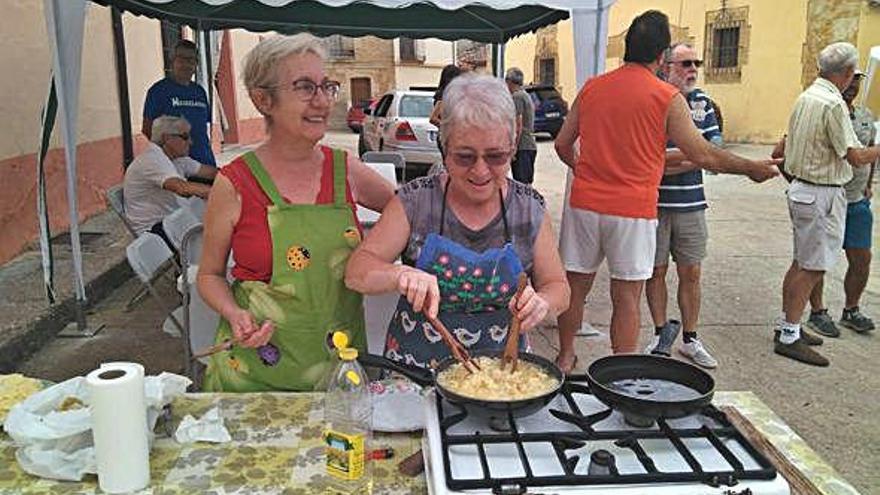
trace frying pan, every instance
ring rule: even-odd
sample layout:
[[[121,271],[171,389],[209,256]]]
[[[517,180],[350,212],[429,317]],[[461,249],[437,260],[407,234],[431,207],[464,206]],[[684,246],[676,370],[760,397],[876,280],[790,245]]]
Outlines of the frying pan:
[[[421,386],[432,386],[445,400],[465,408],[469,414],[485,418],[506,420],[509,413],[518,418],[528,416],[542,409],[556,396],[564,381],[564,374],[552,361],[533,354],[520,352],[519,359],[534,364],[556,379],[558,384],[554,389],[539,396],[522,399],[505,401],[501,400],[487,400],[459,395],[436,382],[437,376],[458,362],[452,356],[448,357],[441,361],[434,370],[399,363],[378,355],[365,354],[358,357],[359,362],[364,366],[376,367],[398,372]],[[483,356],[500,359],[504,350],[484,350],[469,352],[472,358]]]
[[[677,418],[694,414],[711,403],[715,386],[713,377],[696,366],[670,358],[654,355],[619,354],[604,357],[592,362],[587,371],[587,379],[594,396],[608,406],[623,413],[627,422],[635,426],[649,427],[659,418]]]

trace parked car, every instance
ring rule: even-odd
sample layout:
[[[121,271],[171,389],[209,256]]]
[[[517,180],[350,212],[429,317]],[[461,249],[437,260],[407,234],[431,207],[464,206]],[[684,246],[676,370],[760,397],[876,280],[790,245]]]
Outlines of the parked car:
[[[347,115],[347,125],[353,132],[358,133],[360,132],[365,116],[365,109],[372,108],[376,101],[375,99],[368,99],[366,100],[362,100],[349,108]]]
[[[531,85],[524,88],[527,93],[531,96],[535,110],[534,133],[549,133],[551,137],[555,138],[561,127],[568,112],[568,105],[554,86],[546,85]]]
[[[428,121],[433,108],[433,93],[429,91],[398,90],[387,93],[380,98],[373,109],[368,109],[360,135],[358,147],[360,155],[368,151],[388,151],[402,153],[406,162],[406,180],[426,174],[433,164],[440,161],[441,157],[437,144],[438,128]]]

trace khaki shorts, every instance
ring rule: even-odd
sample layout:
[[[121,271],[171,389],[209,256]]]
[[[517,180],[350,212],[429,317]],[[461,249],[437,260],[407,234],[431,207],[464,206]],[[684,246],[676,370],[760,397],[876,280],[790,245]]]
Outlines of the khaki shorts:
[[[793,230],[793,258],[803,270],[827,271],[834,267],[842,248],[847,204],[843,187],[817,186],[794,180],[787,191],[789,211]]]
[[[623,280],[647,280],[652,276],[656,234],[657,219],[632,218],[600,214],[592,211],[568,207],[563,214],[560,237],[560,252],[566,271],[594,274],[603,260],[607,258],[609,271],[612,279]]]
[[[704,209],[686,212],[678,212],[661,209],[658,212],[658,219],[656,251],[654,262],[655,266],[668,266],[670,254],[675,263],[681,265],[697,265],[706,257],[708,233]]]

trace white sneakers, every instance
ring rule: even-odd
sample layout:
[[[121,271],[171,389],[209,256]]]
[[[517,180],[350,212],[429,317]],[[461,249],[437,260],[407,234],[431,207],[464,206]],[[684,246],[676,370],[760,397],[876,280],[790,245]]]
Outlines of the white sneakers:
[[[692,361],[699,366],[706,368],[713,368],[717,367],[717,362],[707,351],[700,340],[695,339],[688,343],[683,343],[679,348],[679,353]]]

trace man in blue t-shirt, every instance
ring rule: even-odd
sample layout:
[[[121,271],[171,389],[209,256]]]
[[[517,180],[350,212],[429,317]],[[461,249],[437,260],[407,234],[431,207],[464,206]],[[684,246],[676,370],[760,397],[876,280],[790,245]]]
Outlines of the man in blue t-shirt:
[[[192,143],[189,156],[202,164],[216,166],[216,162],[211,148],[207,125],[211,123],[211,111],[205,91],[201,86],[192,81],[198,59],[195,43],[182,39],[175,47],[171,75],[153,84],[148,90],[144,106],[142,132],[149,140],[151,133],[153,120],[163,115],[183,117],[190,123]]]
[[[659,190],[657,236],[654,272],[646,284],[646,296],[655,327],[655,336],[645,351],[669,356],[679,330],[683,328],[683,345],[678,349],[680,353],[702,367],[713,368],[718,364],[697,337],[696,331],[701,299],[700,289],[701,261],[705,257],[708,235],[705,217],[706,201],[704,193],[702,171],[693,164],[670,142],[667,146],[667,159],[665,172]],[[690,108],[693,121],[705,139],[716,145],[722,145],[722,138],[712,103],[708,96],[696,87],[698,69],[702,63],[693,47],[680,42],[669,49],[667,61],[667,80],[682,92]],[[667,319],[667,296],[666,277],[670,254],[675,263],[679,279],[678,301],[682,322]]]

